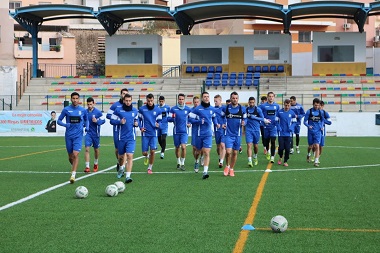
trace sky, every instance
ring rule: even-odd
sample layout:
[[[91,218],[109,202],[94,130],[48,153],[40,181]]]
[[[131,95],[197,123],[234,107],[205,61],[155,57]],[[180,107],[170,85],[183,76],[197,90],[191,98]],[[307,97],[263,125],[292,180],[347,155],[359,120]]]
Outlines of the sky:
[[[173,8],[179,5],[183,4],[183,0],[166,0],[168,1],[168,5],[169,7],[173,7]]]

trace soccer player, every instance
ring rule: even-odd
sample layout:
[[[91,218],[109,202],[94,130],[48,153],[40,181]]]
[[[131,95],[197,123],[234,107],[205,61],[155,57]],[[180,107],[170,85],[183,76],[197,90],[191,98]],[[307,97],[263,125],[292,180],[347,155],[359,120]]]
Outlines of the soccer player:
[[[88,132],[85,137],[85,168],[84,172],[89,174],[90,170],[90,147],[93,146],[94,150],[94,161],[93,172],[97,172],[98,170],[99,149],[100,145],[100,131],[101,125],[105,124],[105,119],[102,112],[99,109],[95,108],[95,100],[90,96],[87,100],[87,117],[89,124],[89,128]]]
[[[165,102],[165,98],[164,96],[160,96],[159,99],[159,108],[161,109],[162,113],[162,120],[159,128],[158,129],[158,141],[161,148],[161,152],[160,157],[162,159],[164,159],[164,155],[166,147],[166,140],[168,129],[168,114],[170,110],[170,106],[166,105]]]
[[[214,130],[215,140],[217,147],[217,153],[219,158],[218,163],[219,163],[218,167],[222,169],[225,156],[225,152],[226,153],[223,139],[224,135],[224,130],[221,128],[217,128],[214,124]],[[224,124],[224,118],[222,115],[223,113],[222,98],[219,94],[214,96],[215,113],[219,124]]]
[[[307,162],[308,162],[312,161],[310,159],[311,155],[310,151],[313,150],[315,151],[315,157],[314,166],[318,167],[319,165],[319,152],[320,152],[319,148],[321,140],[324,123],[324,117],[323,112],[320,108],[320,99],[316,98],[313,101],[313,106],[311,109],[307,110],[304,119],[304,125],[307,127],[308,131],[307,135],[308,139],[308,143],[309,147],[308,146]]]
[[[120,167],[117,174],[117,178],[121,178],[123,176],[125,167],[126,167],[126,176],[125,183],[130,183],[133,181],[131,177],[133,162],[133,157],[135,149],[136,143],[136,135],[135,128],[138,127],[138,110],[132,106],[132,96],[129,94],[125,94],[122,107],[119,107],[116,109],[111,117],[111,121],[113,125],[120,126],[120,135],[118,135],[118,149],[119,161]]]
[[[261,122],[260,129],[261,139],[264,150],[264,154],[266,155],[267,154],[267,150],[264,144],[264,126],[263,122]],[[267,98],[266,96],[262,96],[260,100],[261,100],[260,105],[265,103],[267,102]]]
[[[148,165],[147,173],[152,175],[152,171],[155,155],[155,151],[157,148],[157,130],[160,126],[162,118],[162,112],[160,108],[154,104],[154,95],[150,93],[146,97],[146,105],[140,107],[139,112],[139,126],[141,131],[142,139],[142,153],[144,157],[145,155],[144,161],[144,165]]]
[[[121,108],[123,104],[123,100],[125,95],[129,93],[128,89],[124,88],[120,90],[120,99],[113,104],[112,105],[106,115],[106,118],[110,120],[113,113],[117,108]],[[118,149],[118,145],[119,137],[118,139],[120,127],[119,125],[113,125],[113,136],[115,151],[115,155],[117,160],[116,169],[118,172],[119,168],[119,161]]]
[[[264,118],[268,119],[270,123],[268,123],[264,124],[264,144],[267,151],[266,158],[272,163],[274,163],[274,157],[276,149],[276,145],[277,129],[275,120],[277,111],[280,109],[280,106],[274,101],[275,95],[273,92],[268,92],[267,95],[267,102],[260,105],[260,107],[263,113]],[[270,145],[270,153],[269,150],[269,143]]]
[[[319,159],[322,153],[323,147],[325,146],[326,128],[325,126],[327,125],[331,125],[332,123],[330,116],[328,112],[324,110],[324,101],[321,101],[320,104],[320,110],[324,111],[323,112],[324,118],[324,125],[321,140],[320,146]]]
[[[47,123],[45,127],[45,128],[48,132],[49,133],[53,133],[51,132],[55,133],[56,131],[56,123],[57,125],[56,118],[56,113],[57,112],[53,111],[51,113],[51,118]]]
[[[290,99],[291,105],[290,109],[295,113],[297,119],[297,123],[294,130],[294,134],[296,135],[296,151],[299,155],[300,151],[299,145],[300,139],[300,130],[302,119],[305,115],[305,113],[304,109],[302,105],[296,102],[296,98],[295,96],[291,96]],[[293,137],[292,135],[291,141],[291,145],[290,154],[293,154],[294,152]]]
[[[245,131],[247,147],[248,166],[251,167],[258,165],[258,161],[257,157],[258,151],[258,144],[260,140],[260,136],[261,122],[265,122],[269,123],[264,117],[262,111],[259,107],[255,105],[255,97],[250,97],[248,101],[248,107],[246,108],[247,118],[245,127]],[[253,147],[253,162],[252,159],[252,145]]]
[[[79,162],[79,158],[78,156],[81,150],[82,146],[83,133],[84,127],[86,132],[88,131],[89,125],[87,118],[87,114],[86,109],[79,105],[80,96],[76,91],[71,94],[71,105],[65,107],[62,111],[57,121],[58,125],[62,126],[66,128],[65,133],[65,137],[66,149],[68,154],[68,158],[71,165],[71,173],[70,182],[72,185],[75,181],[76,173]],[[62,120],[65,119],[65,122]]]
[[[197,149],[202,151],[204,156],[204,169],[202,179],[206,179],[209,178],[208,171],[209,164],[210,158],[209,156],[212,145],[212,135],[213,137],[212,128],[212,124],[217,125],[218,129],[220,126],[217,121],[215,114],[215,108],[210,105],[210,97],[208,92],[202,92],[202,100],[201,104],[194,109],[188,116],[198,123],[196,130],[196,136],[197,136],[195,145]]]
[[[229,165],[226,166],[224,170],[224,176],[228,176],[234,177],[234,167],[236,163],[238,153],[241,146],[242,126],[246,125],[245,124],[246,114],[246,108],[238,103],[239,99],[238,93],[234,91],[230,95],[231,104],[230,104],[223,108],[223,114],[222,114],[225,118],[225,123],[222,127],[224,130],[224,142],[226,150],[226,153],[229,158]]]
[[[173,132],[173,137],[175,149],[175,153],[177,160],[177,169],[184,171],[185,169],[186,147],[188,140],[188,128],[192,125],[188,121],[188,114],[192,111],[189,107],[185,105],[185,95],[181,93],[177,96],[178,104],[171,108],[169,116],[168,121],[174,123]]]
[[[194,120],[191,118],[188,119],[192,126],[191,130],[192,136],[191,138],[192,152],[195,160],[194,165],[194,169],[195,173],[198,173],[199,169],[199,161],[201,153],[201,150],[197,150],[196,144],[197,134],[197,126],[199,123],[194,119]],[[193,99],[193,108],[190,110],[192,111],[198,106],[200,105],[200,99],[198,96],[194,96]]]
[[[282,164],[287,167],[288,163],[291,146],[291,137],[293,133],[297,123],[297,119],[296,115],[293,110],[290,109],[291,105],[290,99],[284,99],[284,107],[277,112],[276,117],[276,121],[278,132],[278,136],[279,146],[278,153],[279,157],[278,164],[281,165],[284,152],[285,151],[284,159]]]

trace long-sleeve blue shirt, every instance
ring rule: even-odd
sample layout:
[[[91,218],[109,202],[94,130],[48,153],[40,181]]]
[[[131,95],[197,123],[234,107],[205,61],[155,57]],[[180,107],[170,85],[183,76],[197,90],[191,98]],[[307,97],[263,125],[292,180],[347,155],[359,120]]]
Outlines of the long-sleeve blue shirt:
[[[226,128],[224,132],[224,135],[229,136],[241,136],[242,132],[242,122],[245,121],[246,117],[246,109],[245,107],[238,104],[238,105],[234,107],[232,106],[234,105],[230,104],[225,107],[224,106],[222,111],[223,111],[222,115],[225,119],[226,123]]]
[[[223,115],[223,108],[226,106],[216,106],[214,107],[215,109],[215,113],[218,123],[221,125],[226,123],[225,120],[225,119]],[[220,126],[220,128],[217,128],[215,124],[214,127],[214,132],[220,131],[223,135],[224,133],[224,128],[223,130]]]
[[[122,107],[123,103],[120,99],[119,101],[118,101],[111,105],[111,106],[108,112],[107,111],[106,117],[107,119],[111,120],[111,116],[112,116],[115,110]],[[120,127],[119,125],[113,125],[113,135],[116,136],[117,136],[119,131]],[[110,122],[112,125],[111,121]]]
[[[304,124],[308,129],[308,131],[314,132],[321,131],[323,131],[322,130],[324,126],[324,112],[321,110],[315,110],[314,108],[310,108],[312,109],[307,110],[304,119]],[[310,127],[311,125],[311,129]]]
[[[271,104],[267,102],[260,105],[260,108],[262,111],[264,118],[268,119],[272,122],[271,123],[263,125],[266,127],[264,128],[272,128],[276,126],[276,121],[275,123],[276,118],[276,114],[280,107],[277,103],[274,102]]]
[[[196,128],[195,132],[196,136],[212,136],[213,134],[212,124],[217,125],[218,123],[215,114],[215,108],[212,106],[205,107],[202,105],[198,105],[188,116],[192,119],[193,127],[197,127]]]
[[[57,124],[61,126],[66,127],[65,136],[70,138],[75,137],[83,136],[83,128],[86,128],[87,131],[89,127],[89,123],[87,119],[87,113],[86,109],[81,106],[77,106],[69,105],[63,109],[57,121]],[[63,122],[64,117],[65,118],[65,122]]]
[[[301,125],[302,119],[305,115],[305,113],[304,109],[302,105],[298,103],[294,104],[296,105],[291,105],[290,108],[297,116],[297,123]]]
[[[146,104],[145,106],[140,107],[138,116],[139,118],[139,128],[143,128],[147,131],[142,132],[142,136],[152,137],[153,136],[157,136],[157,130],[156,123],[161,123],[162,117],[162,112],[160,108],[157,107],[159,106],[154,106],[150,111]]]
[[[115,125],[120,126],[120,131],[118,131],[118,139],[121,140],[126,140],[131,139],[135,140],[136,138],[135,128],[134,124],[138,121],[138,110],[132,106],[132,110],[128,111],[124,110],[123,106],[122,108],[117,108],[114,112],[111,117],[111,124]],[[124,118],[126,120],[125,124],[121,124],[121,120]]]
[[[251,131],[255,132],[256,131],[260,131],[261,122],[265,121],[264,120],[264,117],[261,108],[256,106],[252,107],[248,107],[250,106],[246,107],[247,118],[246,123],[246,131]]]
[[[188,116],[192,109],[186,106],[182,109],[180,109],[177,104],[176,106],[172,107],[168,119],[169,122],[173,122],[174,124],[173,130],[173,134],[186,134],[188,133],[188,129],[187,125],[189,121],[188,120]]]
[[[278,134],[278,136],[286,136],[291,137],[293,132],[294,132],[295,125],[297,124],[296,114],[291,110],[286,111],[283,109],[281,109],[277,112],[276,117],[276,122]]]
[[[98,137],[100,136],[100,132],[101,124],[102,126],[105,122],[105,119],[102,112],[98,109],[94,107],[92,111],[89,111],[89,109],[86,110],[89,124],[89,129],[87,134],[91,135],[90,136]],[[93,123],[92,118],[96,118],[98,122],[94,122]]]
[[[166,131],[167,133],[168,125],[168,116],[170,115],[168,115],[170,111],[170,106],[169,106],[165,104],[166,105],[161,106],[157,106],[161,109],[162,113],[162,120],[160,125],[160,129]]]

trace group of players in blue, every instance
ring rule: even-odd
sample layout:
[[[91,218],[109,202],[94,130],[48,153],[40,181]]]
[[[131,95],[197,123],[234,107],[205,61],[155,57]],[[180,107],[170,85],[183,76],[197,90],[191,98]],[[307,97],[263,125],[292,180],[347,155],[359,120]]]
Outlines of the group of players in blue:
[[[148,166],[147,173],[152,175],[157,141],[161,147],[160,159],[164,159],[169,122],[173,123],[173,137],[178,170],[185,170],[186,149],[190,127],[192,134],[191,143],[195,160],[194,170],[197,174],[201,164],[203,168],[202,179],[210,178],[208,172],[213,135],[216,143],[220,169],[227,163],[223,171],[225,176],[235,176],[234,168],[241,145],[244,126],[246,136],[248,163],[249,168],[258,165],[258,146],[261,134],[267,159],[273,164],[276,151],[276,139],[278,136],[278,163],[288,167],[289,154],[293,153],[293,135],[296,135],[296,152],[300,154],[299,143],[299,136],[302,119],[308,130],[308,149],[307,162],[313,161],[315,166],[319,166],[319,158],[324,144],[325,124],[331,124],[330,116],[323,108],[323,102],[317,98],[313,100],[313,107],[305,112],[302,105],[298,104],[294,95],[289,99],[285,99],[282,108],[274,100],[275,96],[274,92],[268,92],[267,97],[262,97],[262,103],[257,106],[254,97],[250,97],[247,108],[239,104],[239,96],[237,92],[232,92],[228,104],[222,106],[222,99],[219,94],[214,97],[214,107],[210,102],[210,96],[208,92],[203,92],[201,98],[193,96],[193,108],[185,106],[185,94],[177,94],[177,105],[170,108],[165,102],[165,98],[160,96],[158,105],[154,105],[154,95],[149,93],[146,97],[146,104],[137,109],[132,106],[132,96],[128,93],[128,89],[122,89],[120,93],[120,100],[114,103],[106,115],[113,127],[113,135],[117,165],[117,178],[125,177],[125,184],[133,181],[131,177],[136,141],[136,129],[140,128],[142,139],[142,153],[144,157],[144,165]],[[81,150],[83,136],[85,136],[86,160],[86,167],[84,172],[89,173],[89,150],[92,145],[95,151],[94,172],[98,172],[98,163],[100,139],[100,126],[106,122],[102,113],[95,107],[93,98],[87,98],[87,109],[79,106],[80,95],[74,91],[71,95],[71,104],[63,109],[56,123],[66,128],[65,135],[66,147],[71,167],[70,183],[74,183],[79,160],[78,155]]]

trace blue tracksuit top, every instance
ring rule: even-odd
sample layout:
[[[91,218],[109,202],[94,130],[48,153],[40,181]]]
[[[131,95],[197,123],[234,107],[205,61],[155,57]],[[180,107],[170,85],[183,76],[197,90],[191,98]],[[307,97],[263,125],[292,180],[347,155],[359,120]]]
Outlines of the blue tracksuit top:
[[[152,137],[153,136],[157,136],[157,131],[156,122],[160,124],[162,119],[162,112],[160,108],[158,106],[154,105],[154,106],[150,111],[147,106],[148,105],[143,105],[145,106],[140,107],[138,116],[139,118],[139,126],[140,128],[144,128],[147,130],[144,132],[142,132],[142,136]]]
[[[87,113],[86,109],[79,105],[75,107],[73,105],[69,105],[63,109],[57,121],[58,125],[66,127],[65,136],[70,138],[83,136],[83,128],[87,128],[85,129],[88,130],[89,124],[87,118]],[[65,123],[61,120],[66,119],[66,123]]]
[[[173,122],[174,124],[173,130],[173,134],[188,134],[188,129],[187,125],[189,121],[188,120],[188,116],[192,109],[187,106],[186,106],[182,109],[180,109],[177,104],[176,106],[172,107],[170,111],[170,116],[168,119],[169,122]],[[176,115],[175,116],[175,117],[172,116]]]
[[[87,112],[89,125],[89,129],[87,134],[94,137],[98,137],[100,136],[100,132],[101,124],[102,126],[105,122],[105,119],[102,112],[98,109],[94,107],[92,111],[86,110]],[[94,117],[98,120],[97,121],[96,123],[92,122],[92,118]]]
[[[116,109],[111,117],[111,124],[120,126],[120,130],[118,133],[119,140],[126,140],[131,139],[135,140],[136,139],[136,135],[135,131],[134,122],[138,121],[138,110],[132,106],[132,110],[128,111],[124,110],[124,108],[122,107]],[[122,119],[125,118],[126,120],[125,124],[120,124],[121,119]]]
[[[283,110],[285,109],[280,109],[277,113],[276,121],[278,133],[279,136],[286,136],[291,137],[293,132],[294,132],[295,125],[297,122],[296,115],[293,110],[289,109],[288,111]]]

